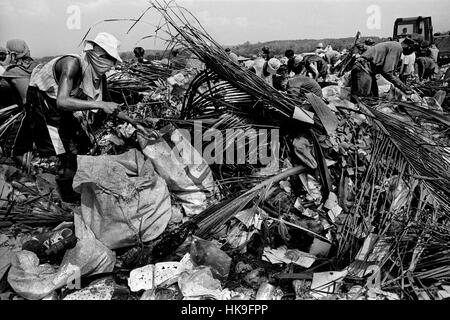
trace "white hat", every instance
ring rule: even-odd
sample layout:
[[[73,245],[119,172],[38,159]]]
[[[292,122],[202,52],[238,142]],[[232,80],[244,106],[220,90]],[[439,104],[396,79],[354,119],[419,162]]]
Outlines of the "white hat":
[[[109,55],[117,60],[117,61],[122,62],[122,60],[120,57],[118,50],[120,46],[120,42],[114,36],[110,34],[105,32],[102,32],[98,34],[94,40],[85,40],[88,42],[94,43],[96,44],[106,51]]]
[[[267,66],[267,71],[272,74],[276,74],[278,69],[280,68],[281,64],[281,63],[278,59],[274,58],[273,58],[269,60]]]
[[[319,43],[316,48],[323,48],[324,47],[323,43]]]
[[[301,55],[296,55],[294,59],[294,66],[297,67],[303,60],[303,56]]]

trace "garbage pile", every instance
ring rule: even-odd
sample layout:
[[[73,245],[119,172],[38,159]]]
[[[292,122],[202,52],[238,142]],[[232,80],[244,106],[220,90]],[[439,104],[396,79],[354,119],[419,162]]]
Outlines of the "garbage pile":
[[[155,2],[154,7],[177,33],[177,43],[189,49],[205,66],[173,70],[153,64],[146,66],[128,66],[110,76],[109,82],[129,117],[140,120],[141,127],[110,121],[94,133],[98,146],[92,154],[78,157],[78,167],[73,186],[81,196],[81,204],[70,206],[59,199],[51,169],[41,158],[34,161],[31,174],[24,174],[12,166],[3,165],[0,174],[0,299],[99,300],[125,299],[132,300],[358,300],[445,299],[450,296],[449,242],[450,176],[449,106],[444,83],[417,84],[415,102],[396,96],[388,82],[384,97],[360,99],[352,104],[344,79],[339,78],[336,85],[323,88],[323,99],[309,93],[302,99],[280,92],[229,59],[225,51],[207,34]],[[256,146],[252,141],[261,141],[261,132],[270,132],[263,144],[270,157],[253,161]],[[245,135],[243,145],[234,143]]]

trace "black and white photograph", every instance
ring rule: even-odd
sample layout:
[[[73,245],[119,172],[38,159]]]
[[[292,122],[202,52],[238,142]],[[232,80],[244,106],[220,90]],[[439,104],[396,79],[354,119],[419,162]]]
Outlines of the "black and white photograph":
[[[104,301],[118,305],[119,301],[151,301],[142,306],[147,313],[153,307],[167,319],[282,318],[281,311],[299,313],[299,304],[316,303],[311,318],[334,310],[324,303],[380,303],[450,300],[450,0],[0,0],[0,304],[41,300]]]

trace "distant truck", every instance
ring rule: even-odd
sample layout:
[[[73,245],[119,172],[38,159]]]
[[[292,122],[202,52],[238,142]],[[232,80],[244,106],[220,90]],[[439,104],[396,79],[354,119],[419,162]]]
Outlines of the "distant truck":
[[[439,50],[438,64],[441,65],[446,64],[450,62],[450,36],[449,31],[443,34],[439,33],[433,33],[432,17],[426,17],[418,16],[420,17],[400,18],[396,19],[394,24],[393,39],[397,41],[401,41],[406,37],[410,37],[414,39],[420,39],[428,41],[430,43],[435,43]]]

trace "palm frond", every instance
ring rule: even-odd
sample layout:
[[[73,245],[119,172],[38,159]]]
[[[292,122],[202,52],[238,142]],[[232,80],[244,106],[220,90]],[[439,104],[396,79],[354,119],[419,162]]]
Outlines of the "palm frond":
[[[378,129],[374,138],[375,143],[372,150],[370,165],[360,186],[356,203],[353,207],[344,224],[343,232],[340,239],[338,259],[343,259],[344,255],[350,260],[356,253],[358,240],[365,237],[370,233],[385,235],[398,212],[394,212],[389,208],[392,201],[392,193],[402,181],[406,182],[410,190],[403,214],[403,221],[417,221],[425,215],[432,214],[435,221],[439,216],[448,215],[450,206],[450,193],[449,154],[447,150],[441,146],[431,144],[421,136],[421,129],[412,122],[406,123],[396,118],[379,111],[375,108],[365,104],[361,101],[360,106],[366,112],[373,116],[373,125]],[[426,113],[427,109],[421,112]]]

